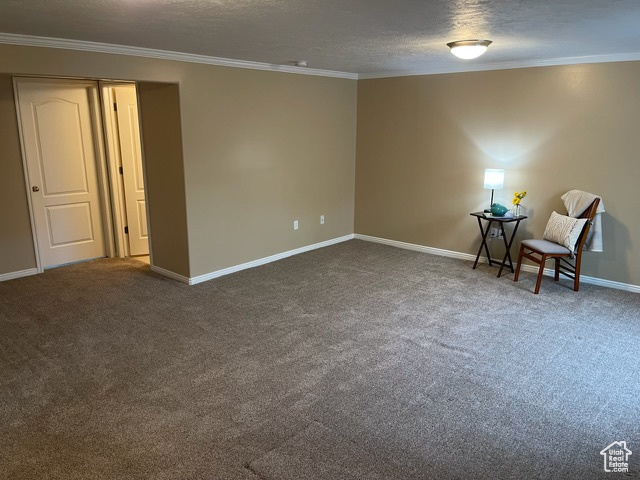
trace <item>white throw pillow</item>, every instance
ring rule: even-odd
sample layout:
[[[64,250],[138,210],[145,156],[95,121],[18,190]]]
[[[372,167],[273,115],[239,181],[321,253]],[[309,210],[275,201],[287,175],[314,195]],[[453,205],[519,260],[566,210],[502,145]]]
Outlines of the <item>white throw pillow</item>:
[[[551,241],[560,244],[564,246],[573,252],[575,251],[575,245],[582,231],[587,219],[582,219],[561,215],[554,211],[551,216],[547,224],[542,239]]]

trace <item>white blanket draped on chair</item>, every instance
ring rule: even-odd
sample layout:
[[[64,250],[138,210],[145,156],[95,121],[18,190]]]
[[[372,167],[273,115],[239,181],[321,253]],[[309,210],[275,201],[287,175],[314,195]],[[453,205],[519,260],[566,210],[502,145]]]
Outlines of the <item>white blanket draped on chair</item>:
[[[599,252],[603,252],[603,245],[601,219],[601,214],[605,211],[602,199],[597,195],[579,190],[571,190],[561,197],[565,205],[568,215],[572,217],[577,217],[585,211],[596,198],[600,198],[600,202],[583,250]]]

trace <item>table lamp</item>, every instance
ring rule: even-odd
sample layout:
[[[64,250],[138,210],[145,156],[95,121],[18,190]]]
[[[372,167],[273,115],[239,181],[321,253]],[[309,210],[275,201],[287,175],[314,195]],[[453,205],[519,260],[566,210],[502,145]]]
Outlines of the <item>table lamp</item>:
[[[491,200],[489,208],[484,210],[484,212],[491,212],[491,206],[494,202],[494,189],[503,189],[504,179],[504,169],[485,169],[484,182],[484,189],[491,189]]]

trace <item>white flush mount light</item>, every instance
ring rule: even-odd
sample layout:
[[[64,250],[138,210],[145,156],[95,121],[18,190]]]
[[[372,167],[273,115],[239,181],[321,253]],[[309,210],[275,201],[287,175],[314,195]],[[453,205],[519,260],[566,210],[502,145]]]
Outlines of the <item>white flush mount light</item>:
[[[451,49],[451,53],[462,59],[473,59],[478,57],[487,51],[488,46],[493,42],[489,40],[465,40],[461,41],[455,41],[446,44]]]

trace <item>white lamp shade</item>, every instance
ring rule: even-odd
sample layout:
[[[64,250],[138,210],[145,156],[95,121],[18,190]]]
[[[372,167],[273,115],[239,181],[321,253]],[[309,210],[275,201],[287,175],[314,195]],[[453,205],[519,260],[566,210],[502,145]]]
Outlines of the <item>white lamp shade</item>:
[[[486,169],[484,179],[484,189],[502,189],[504,182],[504,170],[500,169]]]

